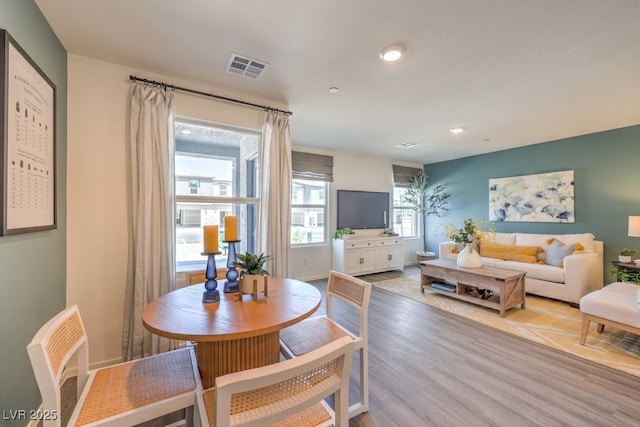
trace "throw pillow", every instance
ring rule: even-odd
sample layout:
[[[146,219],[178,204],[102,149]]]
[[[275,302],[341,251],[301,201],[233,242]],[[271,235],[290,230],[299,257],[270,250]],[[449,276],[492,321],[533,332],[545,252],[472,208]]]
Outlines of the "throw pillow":
[[[547,264],[563,268],[563,263],[564,257],[571,255],[574,251],[576,244],[566,245],[557,239],[553,239],[549,246],[547,250],[546,261]]]
[[[531,263],[536,263],[538,260],[537,255],[541,248],[537,246],[511,245],[504,245],[490,241],[481,241],[480,248],[480,256],[485,257],[494,258]]]

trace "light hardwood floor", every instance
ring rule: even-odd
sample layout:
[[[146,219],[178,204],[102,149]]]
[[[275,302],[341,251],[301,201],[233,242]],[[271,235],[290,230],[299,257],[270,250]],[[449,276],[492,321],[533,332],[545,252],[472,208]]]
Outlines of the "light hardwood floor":
[[[369,337],[370,411],[351,419],[350,426],[402,427],[425,426],[452,427],[477,426],[599,426],[640,426],[640,378],[626,374],[526,340],[374,287],[369,308]],[[372,281],[419,273],[416,267],[407,267],[404,272],[380,273],[360,278]],[[337,321],[353,328],[357,320],[356,315],[347,315],[346,307],[336,304],[335,313]],[[327,280],[312,281],[324,294]],[[352,380],[351,391],[355,400],[356,384]],[[357,378],[357,364],[352,373],[352,379]],[[324,303],[317,313],[324,314]]]
[[[640,378],[555,350],[374,287],[369,308],[369,343],[370,411],[351,420],[350,426],[580,426],[640,426]],[[356,316],[342,316],[347,310],[334,309],[337,320],[353,327]],[[395,272],[361,277],[368,281],[382,280],[403,274]],[[417,267],[407,267],[404,274],[418,274]],[[315,286],[324,289],[325,281],[314,281]],[[356,378],[357,371],[352,373],[352,379]]]

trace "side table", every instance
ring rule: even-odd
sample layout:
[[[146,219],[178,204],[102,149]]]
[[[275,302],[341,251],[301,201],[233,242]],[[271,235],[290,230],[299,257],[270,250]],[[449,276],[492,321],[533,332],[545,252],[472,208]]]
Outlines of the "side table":
[[[640,265],[636,265],[635,263],[624,263],[617,261],[611,261],[611,263],[616,269],[612,271],[612,275],[615,274],[617,282],[627,282],[640,283]]]

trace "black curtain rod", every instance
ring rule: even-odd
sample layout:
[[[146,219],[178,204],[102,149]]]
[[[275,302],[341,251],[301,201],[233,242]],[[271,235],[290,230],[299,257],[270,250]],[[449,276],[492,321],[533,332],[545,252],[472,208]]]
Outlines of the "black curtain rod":
[[[173,85],[162,82],[155,81],[137,77],[130,74],[130,80],[163,87],[190,93],[214,98],[226,101],[249,106],[266,110],[267,111],[273,111],[287,115],[292,115],[292,112],[279,109],[267,106],[252,103],[227,97],[222,96],[186,88]]]

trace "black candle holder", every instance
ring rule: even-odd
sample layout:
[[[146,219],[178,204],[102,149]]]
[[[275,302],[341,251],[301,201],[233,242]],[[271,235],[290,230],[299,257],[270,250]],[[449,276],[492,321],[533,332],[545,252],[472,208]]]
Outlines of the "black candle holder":
[[[228,243],[227,269],[226,278],[227,280],[225,284],[223,289],[224,293],[234,293],[239,291],[239,274],[234,263],[237,260],[235,244],[241,241],[239,240],[226,240],[222,242]]]
[[[204,283],[205,290],[202,301],[204,303],[212,303],[219,302],[220,300],[219,290],[217,288],[218,284],[216,279],[217,275],[217,269],[215,259],[215,255],[221,254],[221,252],[217,252],[213,253],[202,253],[208,256],[206,267],[205,276],[207,280]]]

